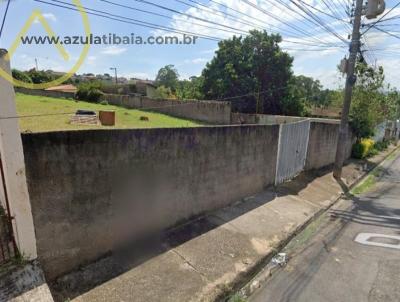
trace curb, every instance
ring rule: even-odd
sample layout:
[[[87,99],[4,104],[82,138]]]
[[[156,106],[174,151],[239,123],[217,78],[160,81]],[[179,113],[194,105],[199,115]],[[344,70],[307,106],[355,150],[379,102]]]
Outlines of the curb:
[[[274,257],[286,247],[294,238],[311,224],[332,208],[340,200],[355,187],[360,184],[374,171],[383,165],[389,157],[400,150],[400,146],[398,146],[390,152],[379,162],[375,164],[372,168],[366,171],[349,186],[347,192],[343,192],[333,201],[326,207],[321,209],[294,230],[288,237],[281,241],[274,251],[267,255],[252,267],[248,271],[244,276],[239,276],[237,282],[231,285],[231,289],[220,293],[213,301],[229,301],[233,294],[238,293],[239,297],[243,297],[245,298],[251,295],[260,287],[260,283],[268,280],[279,267],[280,266],[275,266],[269,265],[273,257]]]

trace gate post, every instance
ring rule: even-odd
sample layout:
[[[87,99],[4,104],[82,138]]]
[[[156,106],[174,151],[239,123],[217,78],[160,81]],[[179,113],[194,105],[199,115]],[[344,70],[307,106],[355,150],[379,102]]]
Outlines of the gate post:
[[[5,183],[8,195],[10,211],[9,215],[13,216],[13,226],[15,239],[20,253],[25,259],[30,260],[37,258],[36,241],[32,214],[25,172],[25,166],[22,142],[18,124],[15,99],[15,94],[13,86],[9,81],[0,76],[0,151],[2,164],[4,169]],[[11,75],[10,64],[7,55],[7,50],[0,48],[0,68],[7,73]]]

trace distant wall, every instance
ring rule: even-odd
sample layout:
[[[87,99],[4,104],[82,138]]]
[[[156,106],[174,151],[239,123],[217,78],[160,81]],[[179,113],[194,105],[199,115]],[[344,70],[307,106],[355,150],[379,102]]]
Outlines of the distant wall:
[[[311,122],[306,162],[305,169],[308,170],[313,169],[317,169],[334,163],[335,159],[338,139],[339,133],[339,124],[326,123],[320,122]],[[352,147],[354,141],[352,133],[350,135],[346,142],[344,142],[346,146],[346,159],[351,157],[351,153]]]
[[[385,137],[386,129],[387,122],[385,121],[375,127],[374,132],[375,132],[374,135],[373,139],[375,142],[379,142],[383,141]]]
[[[308,118],[303,117],[289,116],[269,115],[258,115],[258,124],[272,125],[275,124],[285,124],[298,122],[306,120]]]
[[[231,106],[229,102],[211,101],[207,101],[187,100],[183,101],[177,100],[167,100],[153,99],[146,97],[135,96],[115,95],[106,94],[105,99],[111,104],[122,106],[129,108],[144,109],[166,114],[177,117],[199,121],[211,124],[225,125],[229,125],[230,123]]]
[[[334,119],[314,118],[291,116],[269,115],[262,114],[231,113],[231,124],[235,125],[240,124],[251,124],[268,125],[285,124],[298,122],[306,120],[325,123],[339,124],[341,122]]]
[[[152,99],[147,97],[124,95],[106,94],[104,98],[108,103],[119,106],[135,109],[143,109],[166,114],[176,117],[199,121],[210,124],[225,125],[231,125],[231,104],[228,102],[214,101],[182,100],[172,100]],[[20,87],[16,87],[14,91],[30,95],[60,98],[74,98],[75,94],[70,92],[48,91],[46,90],[30,89]]]
[[[39,258],[49,279],[53,278],[98,258],[128,239],[140,238],[151,232],[163,229],[202,213],[222,207],[261,190],[274,182],[276,166],[279,126],[231,126],[170,129],[107,130],[22,134],[28,183],[33,212]]]
[[[15,87],[14,90],[18,93],[22,93],[30,95],[42,96],[46,97],[63,98],[74,98],[75,94],[76,93],[71,92],[51,91],[47,90],[35,89],[30,89],[22,87]]]

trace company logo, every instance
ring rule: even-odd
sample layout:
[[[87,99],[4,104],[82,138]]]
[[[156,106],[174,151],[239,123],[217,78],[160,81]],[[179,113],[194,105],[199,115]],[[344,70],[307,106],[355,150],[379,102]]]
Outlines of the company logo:
[[[7,72],[0,68],[0,76],[17,86],[33,89],[44,89],[62,84],[64,82],[73,76],[84,62],[88,54],[90,44],[85,44],[77,61],[69,71],[61,77],[50,82],[38,84],[28,83],[15,79]],[[43,26],[48,36],[53,37],[57,37],[44,17],[40,10],[34,10],[26,22],[9,49],[6,59],[9,60],[21,43],[21,37],[24,37],[32,25],[37,19],[42,26]],[[85,33],[88,38],[91,34],[91,31],[88,16],[81,4],[80,0],[72,0],[72,2],[80,13]],[[70,61],[70,56],[61,43],[55,43],[54,45],[62,57],[65,61]]]

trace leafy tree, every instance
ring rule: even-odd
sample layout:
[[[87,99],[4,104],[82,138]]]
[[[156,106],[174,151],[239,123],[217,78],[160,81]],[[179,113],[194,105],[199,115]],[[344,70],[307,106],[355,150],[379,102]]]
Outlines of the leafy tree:
[[[23,82],[30,83],[32,83],[32,81],[31,77],[24,72],[16,69],[12,69],[12,74],[13,78]]]
[[[227,98],[241,95],[252,94],[249,97],[243,98],[243,102],[236,101],[232,103],[237,111],[252,112],[275,114],[280,114],[285,113],[283,103],[288,96],[289,92],[289,81],[292,76],[292,66],[293,58],[289,55],[281,50],[278,44],[282,41],[281,35],[269,34],[267,32],[254,30],[246,37],[235,37],[220,42],[219,47],[214,58],[206,66],[202,74],[204,78],[203,91],[206,98],[211,99],[216,99]]]
[[[160,99],[168,99],[175,98],[175,97],[170,88],[168,87],[163,86],[159,86],[156,91],[155,96],[155,98]]]
[[[202,88],[204,80],[203,76],[198,77],[194,76],[188,80],[184,80],[179,82],[178,87],[176,93],[178,98],[181,99],[204,99],[204,96],[202,92]]]
[[[384,104],[382,105],[384,114],[389,120],[395,120],[399,119],[400,115],[400,93],[395,89],[390,88],[390,86],[388,86],[389,91],[386,93]]]
[[[104,96],[104,94],[101,89],[102,89],[102,83],[98,81],[91,81],[89,82],[84,82],[79,85],[76,94],[76,98],[80,100],[96,103],[97,103],[101,102]]]
[[[304,76],[303,74],[298,76],[294,76],[292,85],[294,86],[297,91],[297,95],[301,101],[307,103],[307,105],[315,107],[326,107],[331,104],[332,98],[331,100],[331,95],[330,90],[323,88],[319,80],[314,80],[313,78]]]
[[[156,79],[156,84],[159,86],[164,86],[171,89],[174,93],[178,85],[179,74],[177,70],[178,69],[175,69],[174,65],[167,65],[159,70]]]
[[[38,84],[50,82],[55,79],[52,75],[49,74],[44,71],[39,71],[35,69],[32,69],[28,71],[27,74],[32,80],[32,81],[34,84]]]
[[[306,101],[305,94],[304,96],[304,91],[299,87],[292,83],[289,87],[289,92],[287,96],[282,102],[282,111],[285,115],[304,116],[309,115],[309,107]]]
[[[356,69],[357,82],[354,88],[353,93],[352,104],[350,112],[350,119],[352,127],[356,135],[359,139],[363,138],[367,138],[374,135],[374,128],[388,117],[388,112],[385,112],[385,108],[388,100],[385,96],[382,90],[384,86],[384,71],[382,67],[374,68],[369,66],[364,62],[357,62]]]

